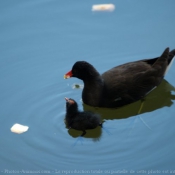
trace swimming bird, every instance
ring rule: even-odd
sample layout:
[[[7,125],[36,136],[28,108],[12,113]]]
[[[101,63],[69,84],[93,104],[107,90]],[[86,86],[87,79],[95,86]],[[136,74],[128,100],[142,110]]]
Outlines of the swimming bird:
[[[71,77],[75,77],[81,79],[84,83],[84,87],[82,93],[82,99],[85,104],[96,107],[105,107],[109,108],[120,107],[132,103],[136,101],[144,98],[148,93],[159,85],[164,77],[167,71],[171,65],[175,57],[175,49],[170,52],[168,47],[166,48],[161,56],[155,58],[149,59],[145,59],[137,61],[126,63],[115,67],[107,71],[100,75],[100,73],[95,69],[93,65],[85,61],[78,61],[73,65],[72,70],[65,74],[64,77],[66,79]]]
[[[103,127],[102,126],[102,123],[100,121],[100,115],[93,113],[89,111],[80,111],[78,110],[78,106],[76,101],[70,98],[66,98],[65,96],[66,104],[66,118],[65,116],[66,123],[68,128],[72,128],[74,129],[83,131],[82,135],[80,136],[84,136],[86,134],[86,130],[91,129],[93,129],[99,126]]]

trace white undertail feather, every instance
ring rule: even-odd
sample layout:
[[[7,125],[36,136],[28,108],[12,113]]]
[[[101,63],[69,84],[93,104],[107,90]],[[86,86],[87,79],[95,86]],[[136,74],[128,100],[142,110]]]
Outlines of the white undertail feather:
[[[168,65],[164,74],[165,75],[168,71],[172,65],[175,58],[175,56],[174,56],[171,61],[169,65]]]
[[[174,60],[175,60],[175,56],[174,56],[171,61],[169,65],[167,67],[165,71],[164,75],[165,77],[165,75],[168,71],[172,65]],[[148,94],[156,88],[158,86],[156,86],[148,92],[147,91],[146,96]]]

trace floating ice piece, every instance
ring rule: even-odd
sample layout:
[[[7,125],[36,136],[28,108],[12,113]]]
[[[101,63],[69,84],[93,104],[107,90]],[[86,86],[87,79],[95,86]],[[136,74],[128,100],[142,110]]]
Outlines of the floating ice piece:
[[[93,5],[92,7],[92,11],[114,11],[115,9],[115,5],[113,4],[96,4],[98,5]]]
[[[29,127],[27,126],[25,126],[17,123],[15,124],[11,127],[11,132],[13,132],[19,134],[20,134],[27,131]]]

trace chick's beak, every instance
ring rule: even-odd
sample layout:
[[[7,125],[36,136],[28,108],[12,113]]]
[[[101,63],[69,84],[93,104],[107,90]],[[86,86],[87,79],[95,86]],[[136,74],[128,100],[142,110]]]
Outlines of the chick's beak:
[[[67,79],[72,77],[73,76],[72,71],[67,72],[64,76],[64,79]]]
[[[69,98],[65,97],[66,102],[70,101],[69,100]]]

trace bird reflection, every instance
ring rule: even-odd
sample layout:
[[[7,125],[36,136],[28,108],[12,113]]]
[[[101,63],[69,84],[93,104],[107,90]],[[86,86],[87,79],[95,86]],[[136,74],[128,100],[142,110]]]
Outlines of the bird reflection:
[[[172,94],[172,90],[173,91],[175,92],[175,87],[174,87],[169,83],[165,80],[163,80],[161,84],[155,89],[148,94],[144,99],[144,104],[142,108],[139,113],[140,114],[153,111],[161,108],[166,106],[169,107],[173,104],[173,100],[175,100],[175,95]],[[83,104],[83,108],[86,112],[87,110],[101,114],[102,119],[107,119],[105,120],[112,119],[122,119],[137,115],[141,105],[142,101],[140,100],[138,101],[122,107],[113,109],[105,108],[99,108],[91,107],[85,104]]]
[[[83,106],[84,111],[91,111],[95,113],[97,113],[101,115],[101,119],[103,120],[122,119],[127,118],[141,114],[154,111],[159,109],[163,107],[169,107],[173,104],[173,100],[175,100],[175,95],[171,93],[174,91],[175,93],[175,87],[174,87],[169,83],[165,80],[163,80],[161,84],[155,89],[148,94],[144,99],[144,103],[140,111],[140,106],[142,105],[142,101],[140,100],[134,103],[118,108],[110,109],[112,108],[98,108],[89,106],[85,104],[82,104]],[[97,127],[99,128],[88,130],[87,134],[83,137],[89,138],[93,138],[94,142],[95,141],[99,140],[103,131],[103,128],[101,131],[101,127]],[[67,132],[73,137],[77,137],[81,134],[79,133],[81,132],[71,129]],[[105,126],[105,123],[102,125]]]
[[[97,128],[89,130],[87,130],[86,134],[82,137],[89,138],[94,138],[94,141],[98,141],[99,140],[102,133],[102,128],[101,127],[97,127]],[[75,138],[80,136],[81,135],[81,131],[76,130],[72,129],[69,129],[68,131],[69,135],[70,135]]]

